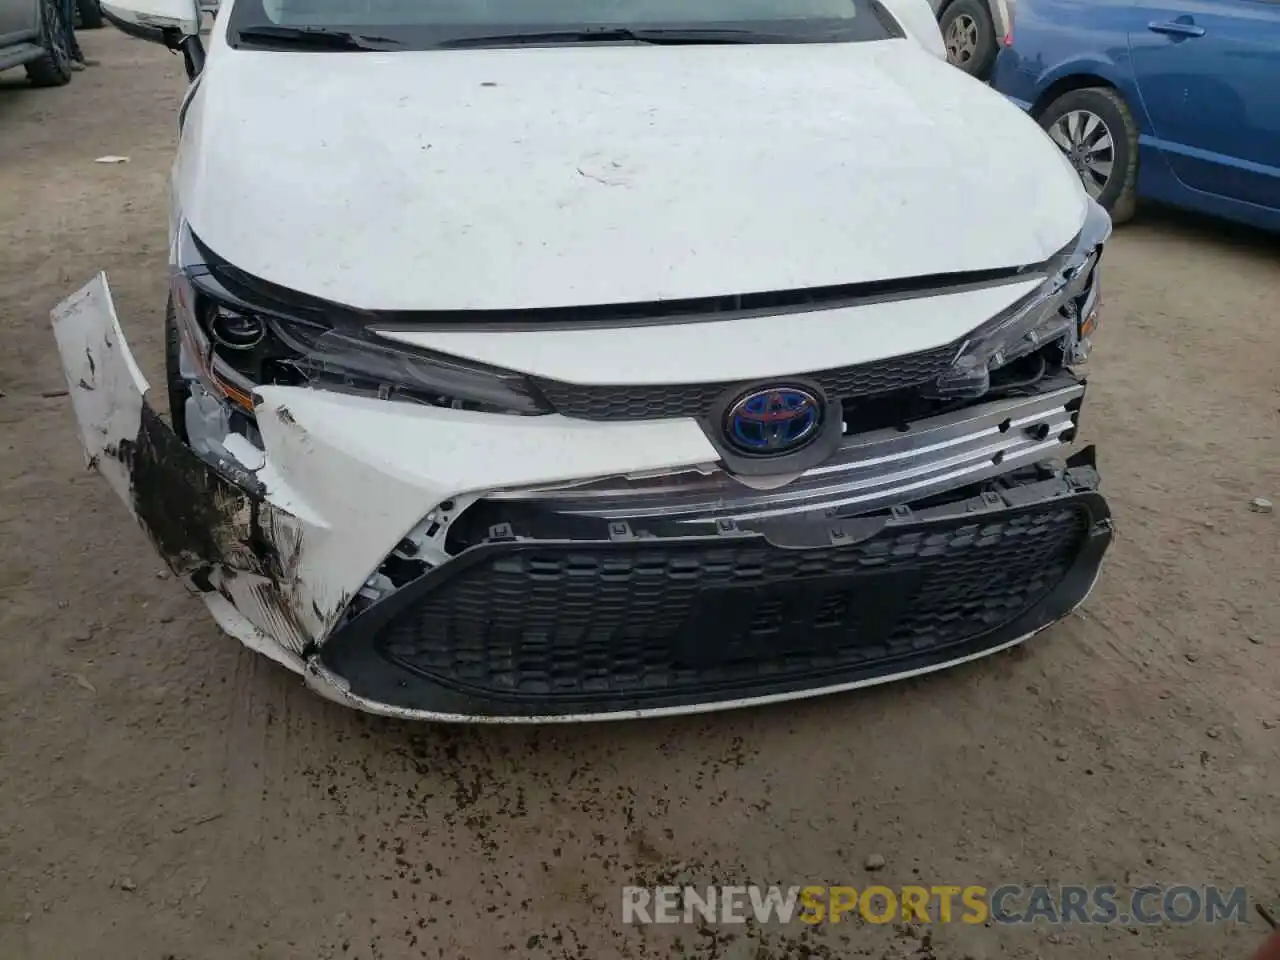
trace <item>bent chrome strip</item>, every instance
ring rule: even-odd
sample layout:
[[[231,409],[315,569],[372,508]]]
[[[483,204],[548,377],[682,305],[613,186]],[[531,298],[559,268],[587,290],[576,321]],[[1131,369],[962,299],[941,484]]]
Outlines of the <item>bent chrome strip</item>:
[[[393,706],[352,694],[345,680],[328,670],[315,659],[308,661],[305,676],[307,684],[318,693],[340,704],[369,713],[393,718],[448,723],[506,724],[558,724],[631,720],[718,712],[808,699],[896,682],[945,670],[995,654],[1019,645],[1061,622],[1086,602],[1101,576],[1102,563],[1097,570],[1083,598],[1060,618],[1007,642],[938,664],[904,671],[886,676],[784,693],[692,704],[681,706],[569,715],[494,716],[434,712]]]
[[[769,490],[750,487],[721,469],[713,473],[687,472],[646,479],[610,478],[576,486],[493,492],[486,499],[509,501],[537,501],[541,507],[580,515],[625,519],[631,517],[663,517],[694,523],[722,519],[744,520],[851,507],[867,510],[908,502],[996,476],[1052,456],[1069,445],[1061,436],[1076,425],[1070,404],[1084,395],[1084,384],[1076,384],[1041,396],[995,401],[918,422],[905,431],[886,429],[849,438],[833,459]]]

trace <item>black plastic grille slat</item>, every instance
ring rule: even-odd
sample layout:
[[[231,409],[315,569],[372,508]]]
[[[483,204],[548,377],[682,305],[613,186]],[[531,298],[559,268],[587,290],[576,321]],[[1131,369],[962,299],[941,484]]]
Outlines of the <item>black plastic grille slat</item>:
[[[595,420],[633,420],[704,416],[718,398],[735,386],[735,382],[649,385],[578,385],[535,377],[535,384],[556,412],[568,417]],[[865,364],[803,374],[803,378],[818,383],[830,399],[838,401],[916,387],[933,381],[945,371],[956,355],[957,345],[947,345],[936,349]],[[786,377],[772,378],[785,383]]]
[[[960,645],[1010,623],[1045,596],[1063,579],[1087,538],[1088,512],[1065,504],[990,521],[957,519],[938,528],[884,534],[851,546],[798,550],[777,548],[757,540],[739,544],[665,543],[635,545],[625,553],[605,550],[588,543],[497,553],[462,571],[395,617],[376,636],[375,645],[392,662],[446,684],[492,695],[535,699],[625,694],[630,697],[750,687],[782,678],[819,677]],[[904,577],[911,587],[890,621],[875,629],[855,590],[884,575]],[[744,586],[741,597],[807,586],[805,612],[796,617],[794,603],[765,595],[743,619],[724,618],[725,587]]]

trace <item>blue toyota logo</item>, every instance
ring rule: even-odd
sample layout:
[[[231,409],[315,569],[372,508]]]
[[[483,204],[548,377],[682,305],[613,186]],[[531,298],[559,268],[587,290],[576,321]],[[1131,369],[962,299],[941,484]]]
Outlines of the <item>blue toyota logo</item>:
[[[792,452],[805,445],[817,435],[823,421],[823,408],[819,398],[809,391],[792,387],[773,387],[749,392],[730,407],[726,416],[726,438],[731,446],[743,452],[758,455],[780,455]]]

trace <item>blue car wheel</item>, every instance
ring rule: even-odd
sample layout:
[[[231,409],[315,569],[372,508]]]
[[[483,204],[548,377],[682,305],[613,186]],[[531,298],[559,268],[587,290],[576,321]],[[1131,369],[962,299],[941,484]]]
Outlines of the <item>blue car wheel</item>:
[[[1037,117],[1042,127],[1075,169],[1088,193],[1110,212],[1114,223],[1131,219],[1136,207],[1138,144],[1138,130],[1131,113],[1119,93],[1110,87],[1091,87],[1068,92],[1050,103]]]

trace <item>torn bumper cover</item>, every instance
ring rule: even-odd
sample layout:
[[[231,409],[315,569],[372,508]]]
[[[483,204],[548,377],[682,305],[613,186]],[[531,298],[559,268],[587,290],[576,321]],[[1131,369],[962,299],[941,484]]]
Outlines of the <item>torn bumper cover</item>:
[[[180,439],[144,400],[148,388],[123,338],[103,275],[54,310],[54,328],[89,461],[117,491],[170,567],[200,593],[224,631],[289,668],[327,697],[374,713],[432,720],[551,721],[617,718],[727,708],[838,691],[942,669],[1018,643],[1062,618],[1084,600],[1097,576],[1112,530],[1089,450],[1054,466],[1073,434],[1083,384],[1070,378],[1027,397],[974,406],[957,414],[850,439],[831,462],[772,492],[740,485],[708,462],[706,442],[693,420],[599,424],[558,417],[502,417],[297,387],[263,386],[254,397],[262,450],[242,443],[235,458],[202,457]]]

